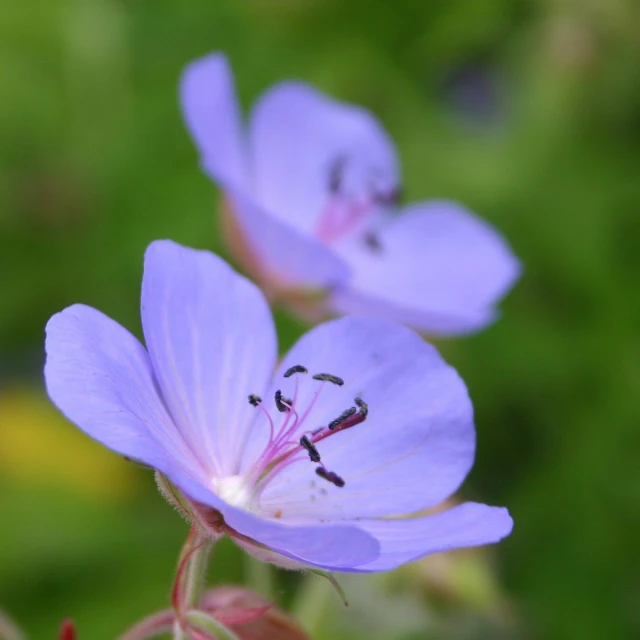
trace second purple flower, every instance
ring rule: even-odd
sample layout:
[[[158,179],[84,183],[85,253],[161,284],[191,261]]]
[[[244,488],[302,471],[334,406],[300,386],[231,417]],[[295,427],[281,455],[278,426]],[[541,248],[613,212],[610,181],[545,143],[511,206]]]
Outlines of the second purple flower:
[[[444,200],[415,203],[399,209],[401,187],[398,162],[392,141],[372,115],[360,108],[337,101],[300,82],[282,82],[259,97],[250,114],[247,127],[243,127],[228,62],[223,54],[214,53],[188,65],[181,82],[181,100],[186,122],[198,148],[203,169],[221,188],[227,197],[226,216],[228,235],[237,257],[268,294],[317,317],[334,314],[365,313],[398,321],[433,334],[450,335],[480,330],[497,316],[496,305],[519,277],[520,265],[500,233],[458,204]]]

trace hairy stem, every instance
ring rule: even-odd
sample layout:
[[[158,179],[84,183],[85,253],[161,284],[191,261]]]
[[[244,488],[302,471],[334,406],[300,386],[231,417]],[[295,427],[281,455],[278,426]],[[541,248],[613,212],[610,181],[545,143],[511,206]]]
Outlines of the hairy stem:
[[[192,640],[186,626],[186,615],[190,610],[199,608],[204,587],[209,555],[214,544],[214,539],[204,534],[196,527],[192,527],[180,556],[177,574],[172,596],[173,606],[176,613],[176,619],[174,625],[173,636],[174,640]]]

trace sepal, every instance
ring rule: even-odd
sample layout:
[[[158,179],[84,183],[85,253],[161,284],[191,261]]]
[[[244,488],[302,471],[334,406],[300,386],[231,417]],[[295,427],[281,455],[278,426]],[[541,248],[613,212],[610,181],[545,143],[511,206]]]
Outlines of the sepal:
[[[255,640],[260,637],[269,640],[309,640],[308,636],[299,624],[292,616],[250,589],[233,586],[222,586],[204,593],[202,608],[219,622],[233,630],[239,640]]]
[[[185,619],[189,629],[192,632],[204,632],[204,635],[198,636],[204,640],[242,640],[227,627],[207,613],[195,610],[187,612]]]

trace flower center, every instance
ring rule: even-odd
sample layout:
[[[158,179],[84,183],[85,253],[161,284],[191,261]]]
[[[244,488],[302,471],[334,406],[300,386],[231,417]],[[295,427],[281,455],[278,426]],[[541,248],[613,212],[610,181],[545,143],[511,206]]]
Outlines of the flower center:
[[[212,482],[215,492],[230,505],[249,510],[253,509],[255,494],[252,485],[244,475],[234,475],[221,478],[214,478]]]
[[[266,448],[243,480],[238,476],[226,478],[218,490],[219,495],[227,500],[222,491],[227,492],[229,496],[228,500],[239,506],[249,508],[258,502],[260,495],[268,483],[292,464],[307,459],[316,465],[315,472],[317,476],[337,487],[344,487],[346,483],[342,477],[326,466],[322,459],[319,444],[327,438],[363,422],[368,414],[368,406],[361,398],[355,397],[353,406],[345,410],[325,425],[309,430],[305,430],[305,424],[318,400],[321,392],[326,385],[341,387],[345,383],[340,377],[326,373],[316,374],[310,377],[319,384],[308,404],[303,411],[298,402],[300,377],[308,373],[307,369],[299,364],[288,369],[284,374],[285,379],[295,375],[295,386],[292,398],[285,397],[279,389],[274,393],[275,416],[283,414],[280,426],[276,430],[276,421],[261,399],[254,394],[248,396],[249,403],[264,413],[268,420],[270,432]]]
[[[377,210],[381,207],[389,207],[397,205],[400,197],[400,186],[395,186],[390,189],[381,188],[379,184],[379,176],[373,170],[365,181],[366,188],[358,195],[346,188],[346,171],[348,167],[347,157],[340,156],[331,163],[328,176],[328,186],[329,198],[318,220],[314,234],[324,243],[330,244],[353,232],[361,232],[365,244],[373,250],[380,250],[380,244],[376,234],[370,229],[366,229],[366,221]]]

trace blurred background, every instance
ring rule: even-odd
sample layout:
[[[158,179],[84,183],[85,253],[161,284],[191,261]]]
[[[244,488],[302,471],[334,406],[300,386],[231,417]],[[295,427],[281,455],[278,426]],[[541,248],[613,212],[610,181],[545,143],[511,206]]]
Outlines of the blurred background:
[[[180,118],[175,88],[182,67],[193,58],[218,48],[229,54],[244,107],[273,82],[294,77],[313,82],[335,96],[373,109],[398,143],[408,199],[443,197],[459,199],[502,230],[524,263],[524,277],[504,304],[500,322],[477,336],[438,343],[466,380],[477,410],[478,460],[460,496],[509,507],[517,523],[513,535],[495,548],[435,556],[388,575],[342,580],[353,604],[347,611],[324,584],[301,585],[299,576],[276,574],[281,605],[294,607],[318,639],[498,638],[609,639],[640,637],[640,484],[638,476],[640,387],[640,5],[633,0],[43,0],[0,2],[0,607],[21,623],[31,638],[53,638],[63,617],[75,617],[82,640],[110,640],[146,613],[165,607],[186,525],[156,493],[152,476],[105,451],[63,420],[45,399],[41,383],[43,328],[50,315],[75,301],[94,305],[139,334],[138,306],[143,250],[151,240],[165,237],[225,254],[215,221],[216,190],[198,170],[196,154]],[[222,544],[215,554],[210,578],[213,584],[255,579],[255,570],[232,545]],[[281,311],[277,317],[283,347],[289,345],[304,328]]]

